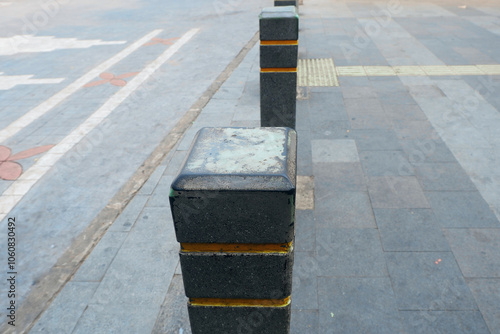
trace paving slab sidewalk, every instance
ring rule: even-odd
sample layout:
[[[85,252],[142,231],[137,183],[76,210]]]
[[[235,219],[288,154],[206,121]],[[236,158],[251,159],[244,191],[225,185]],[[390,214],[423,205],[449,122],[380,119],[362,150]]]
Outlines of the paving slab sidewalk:
[[[314,204],[297,212],[294,277],[291,333],[500,333],[500,174],[498,170],[500,135],[482,130],[481,126],[500,124],[500,105],[496,99],[471,83],[476,76],[340,76],[337,87],[302,87],[297,107],[298,173],[314,191]],[[73,278],[66,285],[32,329],[31,333],[190,333],[175,238],[168,200],[169,188],[197,131],[204,126],[259,126],[259,61],[257,44],[202,111],[198,118],[107,232]],[[499,63],[500,37],[496,25],[485,26],[480,18],[500,20],[500,7],[484,1],[466,9],[458,8],[455,1],[406,2],[377,28],[380,32],[367,35],[365,44],[360,44],[355,33],[377,22],[376,17],[368,22],[367,16],[389,10],[386,2],[336,2],[307,0],[300,10],[300,58],[333,58],[337,66],[452,65],[457,58],[461,65],[480,64],[488,56]],[[475,96],[474,110],[463,100],[463,96]],[[500,76],[487,76],[489,82],[499,85]],[[355,53],[342,51],[342,46],[354,48]],[[481,143],[481,151],[474,150]]]

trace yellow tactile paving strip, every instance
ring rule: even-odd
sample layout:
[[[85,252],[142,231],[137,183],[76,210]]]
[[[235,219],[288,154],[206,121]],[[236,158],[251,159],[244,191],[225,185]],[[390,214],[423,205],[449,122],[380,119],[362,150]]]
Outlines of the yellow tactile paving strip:
[[[298,70],[298,86],[305,87],[330,86],[339,86],[337,77],[342,76],[352,77],[381,76],[426,76],[485,75],[500,75],[500,65],[435,65],[421,66],[417,65],[411,66],[335,66],[333,59],[299,59]]]
[[[333,59],[328,58],[326,59],[299,59],[298,66],[298,86],[338,86],[338,82]]]

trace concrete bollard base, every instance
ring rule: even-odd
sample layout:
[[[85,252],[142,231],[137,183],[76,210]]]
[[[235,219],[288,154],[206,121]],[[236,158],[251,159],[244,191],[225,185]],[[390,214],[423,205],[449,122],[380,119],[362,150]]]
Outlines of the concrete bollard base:
[[[202,306],[191,303],[188,303],[188,310],[191,326],[193,333],[202,334],[255,334],[259,333],[274,334],[278,334],[289,333],[289,329],[291,310],[291,306],[290,302],[284,306],[257,307],[245,306],[234,306],[230,307],[212,306]]]

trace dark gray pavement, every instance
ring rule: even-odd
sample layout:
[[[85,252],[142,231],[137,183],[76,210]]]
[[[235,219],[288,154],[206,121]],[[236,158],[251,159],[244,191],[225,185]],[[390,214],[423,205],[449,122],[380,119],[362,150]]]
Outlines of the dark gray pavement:
[[[305,0],[300,8],[299,79],[297,111],[299,195],[297,199],[297,217],[292,304],[292,333],[500,333],[500,133],[500,5],[493,1],[347,1]],[[246,31],[223,43],[236,44],[225,51],[219,67],[198,86],[196,69],[186,78],[185,73],[165,82],[175,88],[177,80],[194,83],[193,91],[183,87],[188,99],[178,107],[179,116],[159,123],[158,138],[164,137],[229,62],[236,67],[181,138],[159,165],[67,282],[49,303],[37,306],[44,311],[31,328],[31,333],[190,333],[174,232],[168,204],[169,187],[197,130],[206,126],[259,126],[259,74],[258,45],[247,44],[257,31],[259,5],[272,6],[264,1],[258,5],[245,3],[246,13],[236,14],[238,6],[220,16],[231,19],[230,25]],[[34,188],[24,196],[39,196],[39,200],[26,199],[6,214],[49,223],[40,212],[46,203],[43,192]],[[62,243],[54,236],[54,240],[24,253],[25,273],[41,259],[34,255],[50,253],[53,248],[71,248],[71,237]],[[155,148],[157,142],[141,142],[145,153],[137,157],[135,149],[124,150],[133,161],[129,174],[114,178],[123,184]],[[117,138],[95,145],[95,150],[102,150],[102,166],[109,151],[127,137],[125,129],[119,129]],[[183,56],[195,61],[202,53],[192,54],[203,40],[194,38]],[[119,188],[116,184],[92,211],[93,218]],[[40,181],[67,189],[63,179],[55,184],[49,171]],[[76,191],[64,201],[72,202],[93,196]],[[135,123],[157,124],[158,118],[135,116]],[[183,21],[178,35],[198,26]],[[323,59],[324,68],[315,72],[313,59]],[[220,45],[208,31],[206,37],[216,50]],[[245,44],[244,59],[231,62]],[[48,71],[42,78],[58,78],[64,75]],[[103,40],[118,41],[130,38],[112,36]],[[168,99],[154,102],[160,111]],[[44,271],[40,269],[33,279],[42,280]],[[93,46],[116,48],[112,55],[126,46]],[[152,25],[133,40],[156,28]],[[24,230],[38,240],[37,231]],[[62,254],[55,252],[49,266]],[[150,94],[158,95],[163,86]],[[83,227],[89,219],[80,219]]]

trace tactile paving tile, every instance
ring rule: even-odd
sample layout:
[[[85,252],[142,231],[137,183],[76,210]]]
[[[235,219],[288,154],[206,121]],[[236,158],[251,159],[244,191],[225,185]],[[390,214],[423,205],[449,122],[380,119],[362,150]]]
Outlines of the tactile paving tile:
[[[305,87],[326,87],[331,86],[329,87],[339,86],[338,82],[337,75],[335,71],[335,67],[333,59],[329,58],[325,59],[299,59],[298,66],[298,86]]]

